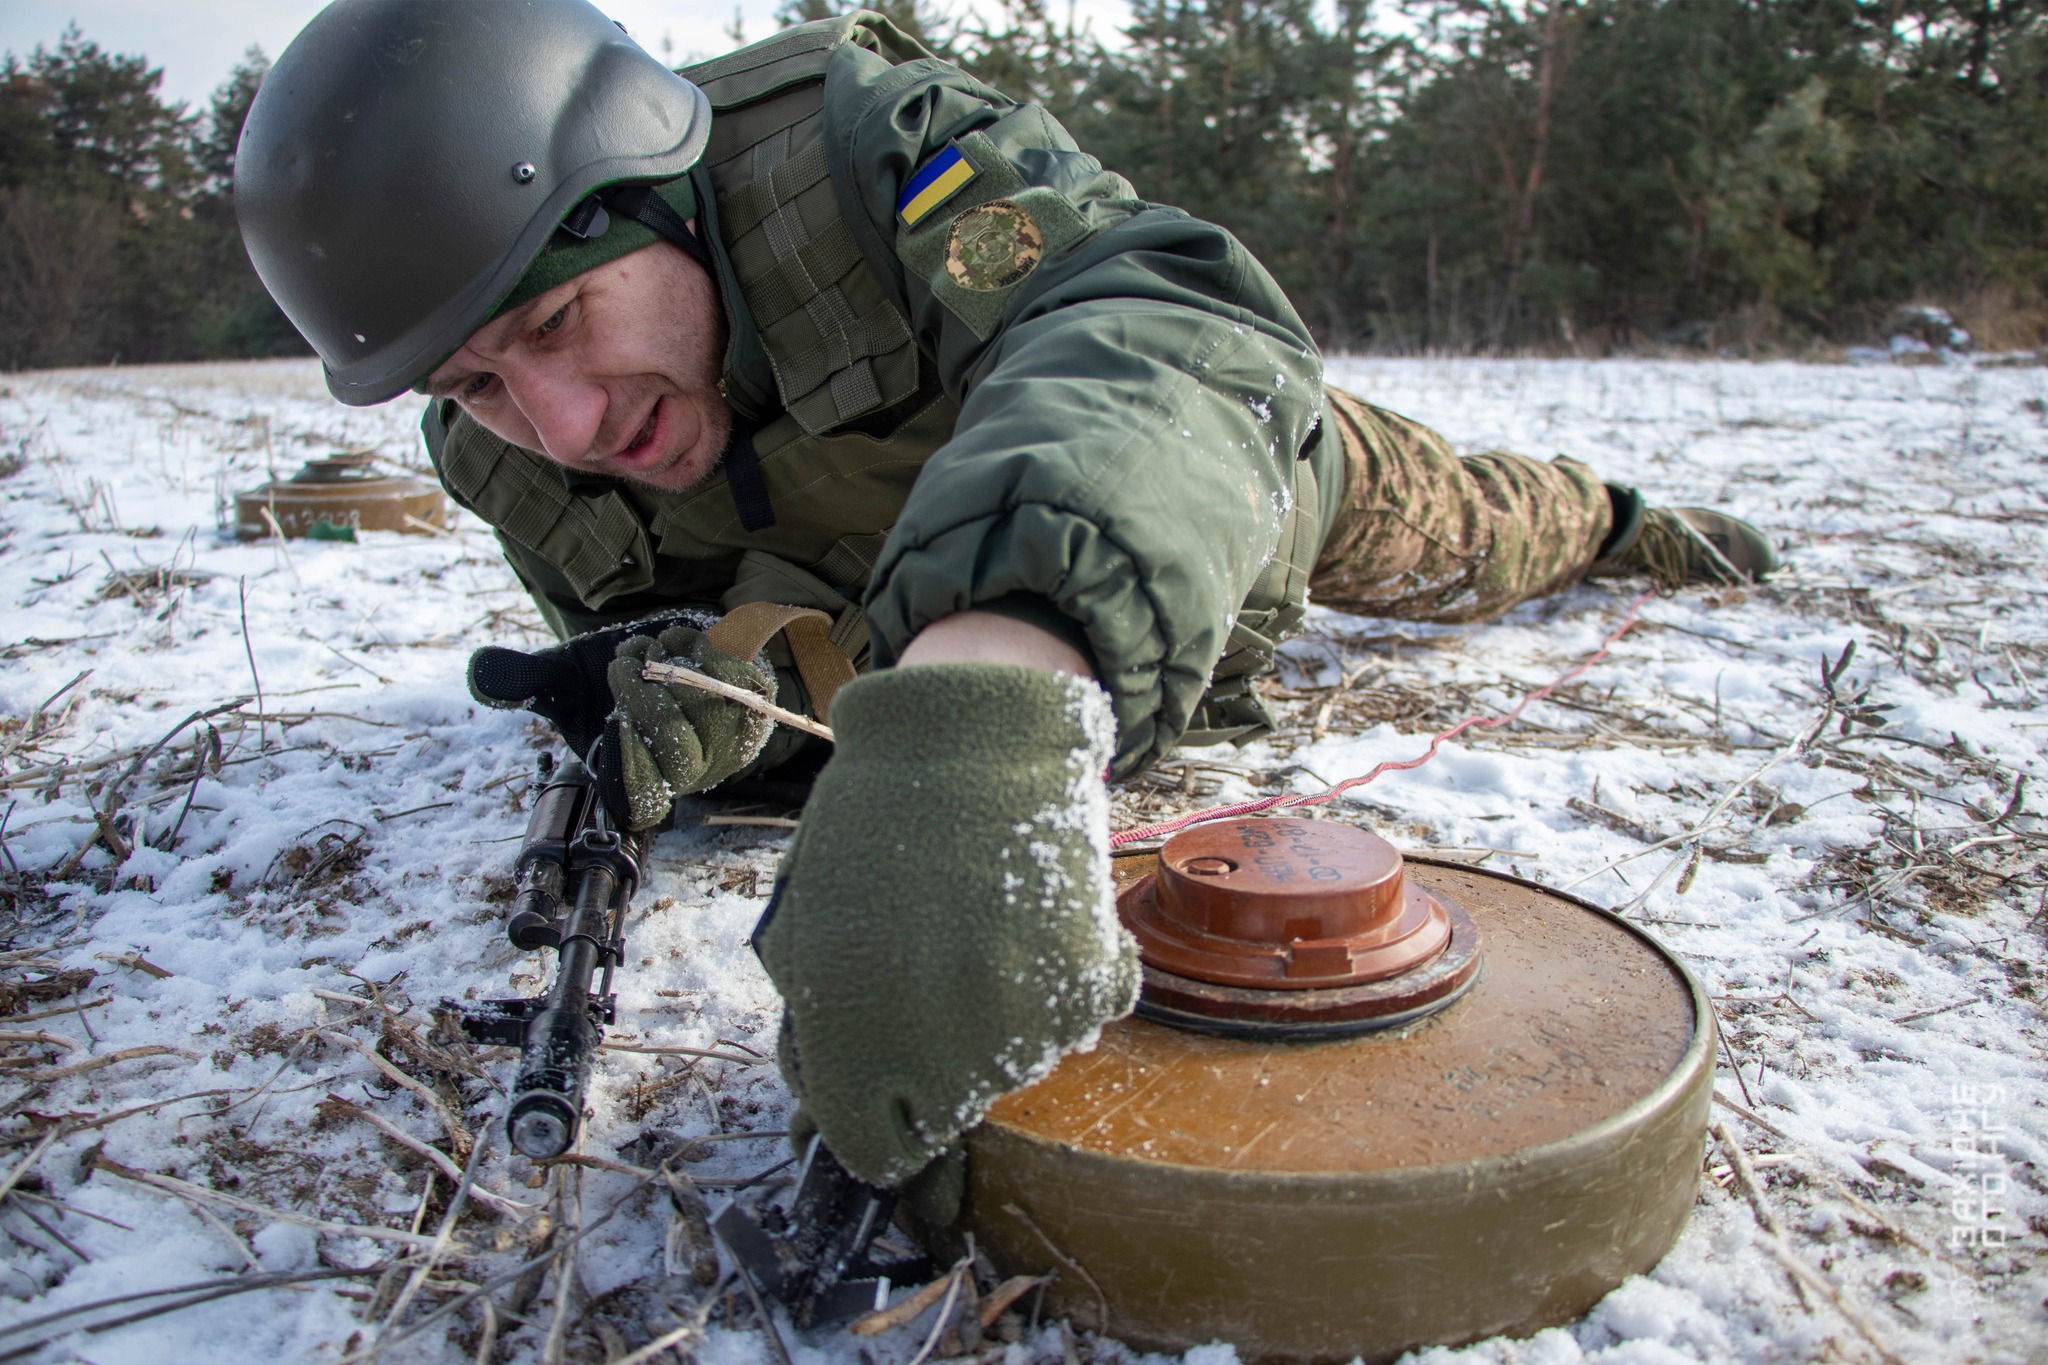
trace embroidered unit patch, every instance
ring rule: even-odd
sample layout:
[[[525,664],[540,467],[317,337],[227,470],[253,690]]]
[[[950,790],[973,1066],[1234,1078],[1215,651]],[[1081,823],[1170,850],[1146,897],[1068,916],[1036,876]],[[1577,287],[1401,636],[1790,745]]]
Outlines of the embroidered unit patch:
[[[949,145],[915,173],[899,198],[898,213],[906,229],[913,227],[975,178],[977,170],[957,145]]]
[[[995,200],[960,213],[949,230],[944,263],[950,279],[962,288],[980,293],[1008,289],[1029,274],[1044,256],[1044,240],[1036,222],[1026,208],[1010,200]]]

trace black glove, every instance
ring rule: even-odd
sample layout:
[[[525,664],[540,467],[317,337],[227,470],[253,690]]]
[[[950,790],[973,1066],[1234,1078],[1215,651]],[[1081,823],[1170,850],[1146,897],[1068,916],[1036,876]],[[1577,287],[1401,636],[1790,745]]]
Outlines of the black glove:
[[[607,674],[620,644],[631,638],[656,636],[675,625],[703,629],[716,619],[715,613],[699,608],[662,614],[576,636],[560,644],[530,653],[498,646],[485,646],[474,651],[469,662],[466,681],[475,700],[494,709],[527,709],[550,722],[577,756],[588,757],[616,704]]]

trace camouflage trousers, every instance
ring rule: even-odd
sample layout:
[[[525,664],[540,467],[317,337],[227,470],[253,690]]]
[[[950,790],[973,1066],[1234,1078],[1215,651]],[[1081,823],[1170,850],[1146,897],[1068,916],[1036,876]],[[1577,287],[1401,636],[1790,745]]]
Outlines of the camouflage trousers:
[[[1310,581],[1310,601],[1342,611],[1367,616],[1446,623],[1474,622],[1495,617],[1521,602],[1568,587],[1582,576],[1610,531],[1612,512],[1605,485],[1586,465],[1566,457],[1546,462],[1498,450],[1460,459],[1436,431],[1331,387],[1330,408],[1345,453],[1346,485]]]

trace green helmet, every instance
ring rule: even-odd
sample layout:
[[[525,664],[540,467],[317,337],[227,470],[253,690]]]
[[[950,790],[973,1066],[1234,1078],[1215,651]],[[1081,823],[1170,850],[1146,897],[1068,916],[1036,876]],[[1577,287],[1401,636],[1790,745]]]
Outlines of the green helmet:
[[[651,57],[585,0],[335,0],[306,26],[270,70],[249,113],[236,155],[234,193],[240,231],[262,283],[323,360],[329,390],[341,402],[362,407],[392,398],[435,369],[489,317],[567,217],[578,234],[603,231],[603,214],[589,198],[602,187],[671,181],[697,163],[709,134],[711,113],[705,94]]]

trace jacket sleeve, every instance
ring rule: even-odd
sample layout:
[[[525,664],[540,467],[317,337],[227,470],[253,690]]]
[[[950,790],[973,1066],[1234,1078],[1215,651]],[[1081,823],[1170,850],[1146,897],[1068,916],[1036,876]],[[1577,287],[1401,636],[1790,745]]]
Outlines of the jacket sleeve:
[[[947,615],[994,601],[1042,598],[1083,629],[1119,721],[1118,775],[1162,757],[1185,731],[1252,582],[1275,553],[1292,494],[1292,464],[1310,443],[1320,409],[1321,362],[1308,331],[1274,281],[1226,230],[1136,198],[1131,185],[1087,156],[1041,108],[1018,105],[945,63],[926,60],[893,67],[851,43],[835,54],[826,89],[828,156],[838,193],[871,265],[896,284],[913,330],[962,412],[951,440],[926,464],[879,559],[866,602],[878,663],[890,663],[921,628]],[[912,226],[897,211],[905,185],[936,156],[959,152],[976,170],[971,180]],[[997,246],[1022,245],[993,266],[968,254],[993,225]]]

